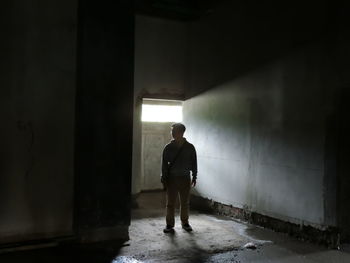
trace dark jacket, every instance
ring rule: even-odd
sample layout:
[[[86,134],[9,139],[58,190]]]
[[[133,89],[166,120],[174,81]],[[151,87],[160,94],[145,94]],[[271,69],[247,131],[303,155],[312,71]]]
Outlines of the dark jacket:
[[[192,171],[192,176],[196,178],[197,176],[197,160],[195,147],[185,139],[183,146],[178,146],[173,139],[169,144],[168,143],[165,147],[163,151],[162,164],[162,177],[173,176],[190,176],[190,171]],[[182,147],[181,151],[179,153],[180,147]],[[177,155],[175,162],[174,160],[176,155]],[[173,164],[170,163],[173,162]]]

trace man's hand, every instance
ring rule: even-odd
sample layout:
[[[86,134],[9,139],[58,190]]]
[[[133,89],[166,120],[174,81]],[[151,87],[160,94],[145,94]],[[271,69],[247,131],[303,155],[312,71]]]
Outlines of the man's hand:
[[[192,178],[192,182],[191,183],[192,187],[195,187],[196,185],[196,178]]]
[[[167,189],[166,184],[166,180],[164,176],[161,176],[161,182],[163,186],[163,191],[166,191]]]

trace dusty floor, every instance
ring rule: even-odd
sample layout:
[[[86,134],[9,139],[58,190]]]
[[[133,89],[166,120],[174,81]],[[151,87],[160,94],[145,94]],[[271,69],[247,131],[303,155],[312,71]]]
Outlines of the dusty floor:
[[[164,219],[164,209],[165,201],[163,193],[147,193],[140,196],[138,200],[139,208],[133,211],[133,219],[130,228],[130,239],[127,243],[121,244],[113,242],[100,243],[85,247],[58,247],[11,253],[0,254],[0,263],[57,263],[61,262],[110,263],[166,262],[175,263],[200,262],[229,262],[242,263],[247,262],[278,263],[310,263],[318,262],[337,263],[350,262],[350,247],[344,246],[339,250],[331,250],[324,247],[299,241],[282,234],[233,220],[228,218],[196,213],[192,211],[190,218],[190,222],[194,229],[190,234],[182,230],[177,217],[175,234],[164,234],[162,230],[165,224]],[[258,247],[254,250],[244,248],[244,244],[252,242]]]

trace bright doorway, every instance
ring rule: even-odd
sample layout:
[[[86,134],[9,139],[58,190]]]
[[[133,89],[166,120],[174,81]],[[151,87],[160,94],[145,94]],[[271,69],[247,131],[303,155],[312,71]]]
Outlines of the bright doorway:
[[[157,190],[162,189],[162,184],[160,183],[161,163],[162,152],[164,147],[171,139],[170,128],[173,123],[182,121],[182,101],[151,99],[143,99],[142,108],[142,135],[141,158],[141,191]]]

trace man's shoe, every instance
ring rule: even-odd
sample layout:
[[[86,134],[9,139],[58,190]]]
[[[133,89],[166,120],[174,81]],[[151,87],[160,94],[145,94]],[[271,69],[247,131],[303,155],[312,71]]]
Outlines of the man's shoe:
[[[192,227],[187,223],[186,224],[182,224],[182,228],[186,231],[189,232],[193,231]]]
[[[174,228],[172,226],[168,225],[163,229],[164,234],[165,233],[174,233]]]

